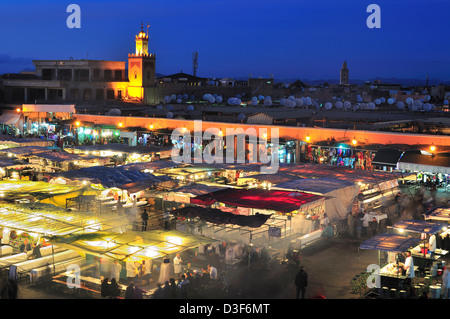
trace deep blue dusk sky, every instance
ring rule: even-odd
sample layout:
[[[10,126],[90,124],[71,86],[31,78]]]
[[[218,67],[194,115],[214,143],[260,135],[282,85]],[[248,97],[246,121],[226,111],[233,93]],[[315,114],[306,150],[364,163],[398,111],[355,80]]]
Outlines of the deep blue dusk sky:
[[[347,60],[350,71],[350,79],[366,79],[374,77],[425,78],[428,72],[431,79],[450,80],[450,41],[449,0],[307,0],[229,0],[225,1],[207,0],[156,0],[136,1],[99,0],[95,1],[74,0],[70,2],[58,0],[45,0],[37,1],[24,0],[20,1],[2,1],[0,5],[0,73],[18,72],[25,68],[32,68],[31,59],[93,59],[126,61],[128,53],[134,52],[134,37],[140,30],[141,21],[150,24],[150,51],[156,54],[158,73],[169,74],[181,71],[192,73],[192,53],[196,50],[199,54],[198,76],[210,77],[267,76],[273,74],[276,79],[294,78],[307,79],[338,79],[342,61]],[[69,29],[66,25],[66,8],[71,2],[81,6],[81,29]],[[369,29],[366,24],[367,16],[366,8],[371,2],[381,7],[381,29]]]

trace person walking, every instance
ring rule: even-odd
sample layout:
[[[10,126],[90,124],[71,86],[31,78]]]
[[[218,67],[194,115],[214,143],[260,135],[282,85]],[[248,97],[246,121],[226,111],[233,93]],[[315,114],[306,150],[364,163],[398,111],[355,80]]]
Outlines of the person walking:
[[[142,231],[146,231],[147,229],[148,219],[149,217],[147,212],[146,209],[144,209],[141,215],[142,223]]]
[[[301,266],[300,269],[295,278],[296,292],[296,299],[299,299],[300,293],[300,291],[302,295],[302,299],[305,299],[306,289],[308,282],[308,276],[304,268],[304,266]]]
[[[179,253],[177,253],[175,258],[173,259],[174,269],[174,273],[176,278],[178,279],[182,270],[182,260]]]
[[[130,282],[130,283],[127,288],[125,294],[125,299],[133,299],[134,293],[134,282]]]
[[[446,266],[443,272],[442,277],[442,283],[443,295],[443,299],[450,299],[450,271],[449,267]]]

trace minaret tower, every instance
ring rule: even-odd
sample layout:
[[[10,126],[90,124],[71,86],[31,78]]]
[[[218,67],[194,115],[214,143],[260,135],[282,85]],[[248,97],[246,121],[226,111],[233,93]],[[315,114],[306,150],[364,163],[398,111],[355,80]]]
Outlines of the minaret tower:
[[[347,63],[348,62],[344,61],[342,68],[340,72],[340,84],[343,85],[347,85],[349,82],[349,69],[347,67]]]
[[[137,98],[142,101],[145,97],[145,87],[155,87],[155,55],[148,52],[148,42],[149,38],[148,33],[148,25],[146,34],[143,29],[143,23],[141,23],[141,30],[135,37],[136,48],[134,53],[128,54],[128,80],[129,78],[128,96],[132,98]]]

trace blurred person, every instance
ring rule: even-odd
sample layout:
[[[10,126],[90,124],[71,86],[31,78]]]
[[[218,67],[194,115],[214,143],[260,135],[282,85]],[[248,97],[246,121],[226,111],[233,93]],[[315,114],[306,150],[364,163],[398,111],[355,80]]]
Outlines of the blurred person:
[[[302,296],[302,299],[305,299],[305,295],[308,282],[308,276],[302,265],[300,268],[300,269],[295,278],[296,294],[296,299],[299,299],[300,292]]]

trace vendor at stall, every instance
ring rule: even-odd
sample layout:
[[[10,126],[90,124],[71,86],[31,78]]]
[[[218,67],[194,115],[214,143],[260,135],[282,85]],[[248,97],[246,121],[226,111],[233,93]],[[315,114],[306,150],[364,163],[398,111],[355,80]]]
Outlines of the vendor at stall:
[[[414,267],[413,257],[412,259],[411,253],[412,252],[408,251],[406,253],[406,258],[404,263],[403,268],[406,272],[406,277],[405,284],[409,286],[410,286],[412,282],[412,278],[416,277],[415,276]]]
[[[431,258],[434,254],[436,249],[436,237],[433,233],[431,236],[430,234],[428,245],[428,251],[430,252]]]

